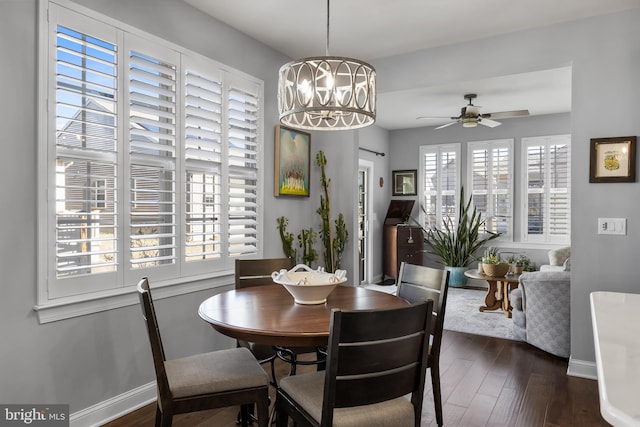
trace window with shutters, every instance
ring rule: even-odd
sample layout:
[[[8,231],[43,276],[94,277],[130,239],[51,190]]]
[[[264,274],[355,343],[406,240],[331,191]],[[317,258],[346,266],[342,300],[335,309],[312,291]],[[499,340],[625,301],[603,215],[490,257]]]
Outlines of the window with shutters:
[[[239,87],[232,85],[228,94],[229,116],[227,123],[227,131],[228,169],[226,174],[228,187],[227,209],[226,216],[228,220],[227,233],[227,255],[233,257],[255,252],[258,237],[257,232],[258,219],[257,214],[257,197],[258,171],[256,154],[257,144],[257,124],[255,118],[258,110],[258,106],[251,94]]]
[[[528,138],[522,138],[523,192],[526,196],[524,200],[525,206],[523,212],[523,241],[532,242],[568,243],[570,238],[570,135],[565,135]]]
[[[420,146],[420,168],[418,173],[420,185],[419,193],[421,197],[421,204],[422,226],[426,229],[434,227],[444,229],[443,218],[451,218],[455,221],[457,215],[460,175],[460,143],[455,144]]]
[[[222,186],[223,160],[222,128],[223,124],[223,82],[221,73],[213,73],[203,64],[193,61],[186,63],[185,78],[185,231],[184,237],[185,251],[184,259],[186,263],[192,265],[197,264],[202,260],[220,260],[222,255],[221,247],[223,216]]]
[[[44,25],[48,38],[40,53],[45,60],[42,97],[50,107],[42,112],[47,124],[42,128],[40,165],[44,172],[39,183],[47,197],[39,212],[43,223],[41,241],[45,242],[39,284],[39,305],[61,298],[96,298],[92,294],[131,287],[143,276],[148,276],[157,284],[179,284],[214,276],[219,272],[232,270],[234,258],[261,252],[261,197],[262,81],[95,13],[89,18],[82,7],[44,2],[49,8]]]
[[[502,234],[501,240],[513,240],[513,139],[472,142],[468,144],[467,159],[468,187],[471,191],[474,205],[485,220],[485,228],[489,231]]]

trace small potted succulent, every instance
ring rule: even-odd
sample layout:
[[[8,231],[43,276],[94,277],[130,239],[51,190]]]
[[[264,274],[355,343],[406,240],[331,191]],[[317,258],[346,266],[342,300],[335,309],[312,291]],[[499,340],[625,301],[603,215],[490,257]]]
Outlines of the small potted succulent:
[[[488,276],[497,277],[501,277],[506,275],[510,268],[510,264],[502,261],[498,248],[490,247],[486,249],[482,258],[482,261],[484,273]]]
[[[521,254],[519,255],[511,255],[507,257],[506,262],[510,264],[511,267],[509,273],[512,274],[520,274],[524,271],[536,271],[536,265],[532,262],[530,258],[525,255]]]
[[[523,272],[524,266],[523,260],[520,258],[524,257],[522,256],[511,255],[506,258],[506,262],[510,265],[510,268],[508,274],[519,274]]]

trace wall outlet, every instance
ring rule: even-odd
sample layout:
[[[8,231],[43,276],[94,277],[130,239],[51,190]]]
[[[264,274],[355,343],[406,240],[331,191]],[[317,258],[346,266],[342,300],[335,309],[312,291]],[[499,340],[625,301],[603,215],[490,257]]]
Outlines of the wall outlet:
[[[598,218],[598,234],[621,235],[626,235],[626,218]]]

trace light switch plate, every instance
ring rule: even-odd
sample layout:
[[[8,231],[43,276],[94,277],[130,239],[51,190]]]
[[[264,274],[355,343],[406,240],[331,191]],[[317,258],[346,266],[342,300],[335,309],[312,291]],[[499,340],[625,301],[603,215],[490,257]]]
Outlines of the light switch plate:
[[[621,235],[626,235],[626,218],[598,218],[598,234]]]

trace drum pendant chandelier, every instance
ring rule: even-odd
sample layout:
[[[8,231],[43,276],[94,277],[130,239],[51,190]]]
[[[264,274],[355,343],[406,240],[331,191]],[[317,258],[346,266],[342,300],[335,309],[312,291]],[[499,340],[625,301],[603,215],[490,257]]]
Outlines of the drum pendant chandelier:
[[[329,0],[327,0],[327,24],[326,57],[309,57],[287,63],[280,68],[278,86],[278,105],[280,122],[284,125],[299,129],[314,130],[344,130],[361,128],[374,124],[376,115],[376,73],[374,68],[366,62],[344,57],[329,56]]]

